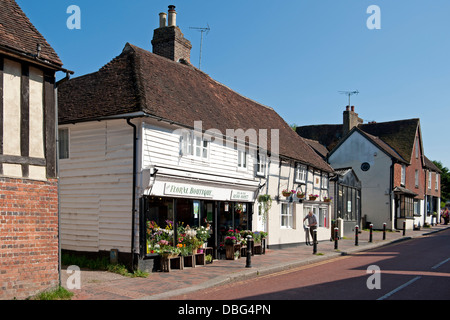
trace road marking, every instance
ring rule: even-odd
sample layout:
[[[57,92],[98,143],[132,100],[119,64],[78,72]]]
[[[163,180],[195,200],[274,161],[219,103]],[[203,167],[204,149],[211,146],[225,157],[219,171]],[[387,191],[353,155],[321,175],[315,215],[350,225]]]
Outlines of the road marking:
[[[432,269],[436,269],[440,267],[442,265],[449,261],[450,261],[450,258],[447,259],[432,267]]]
[[[401,290],[418,280],[422,278],[423,277],[420,276],[416,277],[399,287],[390,292],[383,296],[377,299],[378,300],[384,300],[388,298],[397,292]]]

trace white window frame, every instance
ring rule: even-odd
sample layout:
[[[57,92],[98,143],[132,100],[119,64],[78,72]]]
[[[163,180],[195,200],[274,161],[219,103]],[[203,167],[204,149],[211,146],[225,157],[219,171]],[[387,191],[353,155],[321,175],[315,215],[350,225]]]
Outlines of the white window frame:
[[[321,189],[327,190],[328,188],[328,175],[326,174],[322,174],[322,184]]]
[[[404,186],[405,186],[406,180],[406,166],[403,164],[401,167],[401,185]]]
[[[257,158],[256,175],[259,176],[265,176],[266,172],[267,162],[267,158],[266,156],[261,154],[258,151]]]
[[[281,203],[280,220],[280,228],[283,229],[295,229],[294,226],[294,221],[295,221],[294,217],[295,215],[293,203]]]
[[[209,160],[209,151],[210,145],[209,141],[204,139],[202,136],[196,135],[192,132],[184,132],[180,139],[181,141],[181,152],[182,156],[186,156],[193,159],[197,159],[205,161]]]
[[[431,188],[432,182],[432,173],[430,170],[428,173],[428,190],[429,188],[431,191],[432,186]]]
[[[58,150],[59,156],[58,154],[59,160],[71,159],[70,158],[70,133],[69,128],[62,128],[58,129]],[[66,132],[66,134],[61,134],[62,132]]]
[[[299,163],[296,164],[295,175],[295,182],[298,183],[306,183],[307,170],[307,166]]]
[[[415,173],[415,186],[418,187],[419,185],[419,172],[416,168]]]
[[[436,178],[435,183],[435,190],[437,191],[439,188],[439,174],[437,173],[435,173],[435,180]]]
[[[416,139],[415,154],[416,159],[418,159],[419,155],[419,141],[417,137]]]
[[[248,155],[247,151],[238,149],[237,152],[237,166],[239,170],[247,170],[248,160]]]
[[[328,228],[329,224],[329,210],[328,206],[318,205],[306,205],[308,206],[304,206],[304,217],[308,216],[309,211],[312,211],[314,216],[316,217],[317,222],[317,226],[323,228]]]

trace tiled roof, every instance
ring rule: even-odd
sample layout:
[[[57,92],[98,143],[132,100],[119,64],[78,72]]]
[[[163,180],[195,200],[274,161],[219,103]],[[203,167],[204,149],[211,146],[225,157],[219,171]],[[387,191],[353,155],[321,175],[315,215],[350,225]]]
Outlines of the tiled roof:
[[[390,155],[398,160],[404,161],[410,163],[417,130],[421,127],[419,119],[407,119],[388,122],[376,122],[358,125],[358,129],[364,133],[371,140]],[[342,125],[332,125],[326,124],[324,125],[319,125],[303,126],[297,127],[297,133],[304,138],[316,140],[325,146],[330,151],[337,146],[342,138]]]
[[[438,173],[442,173],[442,171],[430,160],[425,155],[424,158],[424,163],[426,168],[430,170]]]
[[[38,44],[41,46],[40,59],[44,61],[47,61],[58,66],[62,66],[62,62],[56,53],[46,40],[33,25],[18,5],[14,0],[0,0],[0,46],[9,50],[17,51],[30,57],[36,56]]]
[[[266,129],[268,133],[268,150],[270,150],[270,129],[278,129],[280,137],[279,154],[331,173],[333,169],[315,153],[301,137],[297,135],[285,121],[273,110],[241,95],[214,80],[206,74],[192,66],[169,60],[127,43],[122,53],[97,72],[69,80],[59,85],[58,93],[59,105],[59,124],[93,120],[108,116],[124,114],[142,111],[152,116],[190,127],[194,127],[194,121],[202,121],[203,129],[219,129],[224,135],[227,129],[257,130]]]

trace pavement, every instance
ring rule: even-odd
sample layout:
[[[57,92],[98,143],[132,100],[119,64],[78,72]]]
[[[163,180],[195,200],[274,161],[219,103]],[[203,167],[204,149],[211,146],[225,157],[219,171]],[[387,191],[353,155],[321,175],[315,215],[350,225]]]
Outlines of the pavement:
[[[73,289],[74,295],[73,300],[169,300],[179,296],[215,286],[236,281],[244,280],[301,266],[315,263],[353,253],[372,249],[394,243],[424,236],[450,228],[450,225],[439,225],[419,230],[407,230],[405,235],[400,231],[386,232],[386,239],[383,240],[383,231],[373,231],[372,242],[369,242],[369,231],[363,229],[358,236],[358,245],[355,245],[355,235],[345,237],[338,241],[338,247],[336,251],[334,241],[322,241],[317,244],[317,252],[313,255],[313,246],[302,245],[283,249],[266,249],[265,255],[254,255],[251,259],[251,268],[246,268],[246,257],[235,260],[214,260],[212,264],[207,264],[193,268],[173,269],[169,272],[153,272],[146,278],[133,278],[121,276],[110,272],[81,270],[81,290]],[[66,284],[68,275],[64,267],[61,271],[61,285],[67,288]]]

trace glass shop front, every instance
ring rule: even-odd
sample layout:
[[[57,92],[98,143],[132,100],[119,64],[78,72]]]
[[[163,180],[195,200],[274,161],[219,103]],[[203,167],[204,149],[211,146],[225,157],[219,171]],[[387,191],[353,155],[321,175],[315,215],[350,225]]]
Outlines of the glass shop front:
[[[177,227],[181,225],[187,227],[193,228],[202,226],[209,229],[210,237],[207,242],[207,246],[212,252],[214,259],[218,258],[218,251],[223,243],[226,234],[229,229],[246,230],[252,230],[252,223],[253,203],[248,201],[221,201],[209,199],[196,199],[175,197],[146,195],[141,198],[140,211],[141,215],[140,218],[141,250],[145,250],[146,233],[147,223],[153,221],[159,226],[163,228],[167,225],[168,221],[172,222],[174,231],[173,238],[177,240]]]

